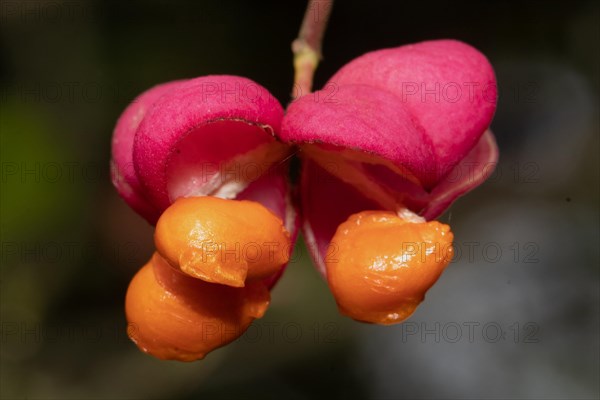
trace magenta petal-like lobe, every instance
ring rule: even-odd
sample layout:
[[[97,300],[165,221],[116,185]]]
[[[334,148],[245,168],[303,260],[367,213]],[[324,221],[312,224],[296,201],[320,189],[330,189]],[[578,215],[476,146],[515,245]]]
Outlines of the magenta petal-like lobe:
[[[124,111],[118,120],[113,134],[112,145],[111,176],[113,184],[122,198],[137,212],[147,219],[152,220],[158,218],[159,212],[146,198],[135,171],[132,158],[135,134],[141,122],[156,101],[163,95],[182,83],[184,81],[174,81],[155,86],[138,96]]]
[[[429,220],[436,218],[444,212],[457,198],[473,189],[481,184],[493,174],[497,164],[499,154],[497,145],[493,133],[489,130],[487,130],[476,145],[469,153],[436,187],[430,194],[426,207],[422,212],[422,216]]]
[[[248,79],[234,76],[206,76],[187,81],[175,90],[160,98],[139,126],[134,143],[133,156],[135,170],[152,205],[162,211],[178,196],[186,195],[213,194],[210,190],[201,191],[212,184],[211,190],[219,190],[220,178],[227,177],[232,185],[241,182],[251,174],[257,178],[268,166],[257,165],[261,170],[235,172],[241,164],[227,165],[228,170],[221,169],[227,161],[256,149],[262,145],[283,146],[274,138],[274,132],[279,130],[283,109],[277,100],[263,87]]]
[[[363,84],[385,90],[398,96],[405,107],[419,122],[433,145],[436,161],[436,180],[442,179],[475,145],[483,133],[490,125],[496,106],[497,89],[494,71],[485,56],[471,46],[457,40],[435,40],[370,52],[353,60],[340,69],[329,81],[328,86],[343,86],[349,84]]]
[[[331,145],[367,153],[406,169],[422,181],[426,181],[435,160],[431,143],[418,123],[405,108],[400,98],[386,91],[363,85],[348,85],[338,87],[334,96],[324,96],[324,92],[318,92],[302,97],[290,105],[282,125],[281,137],[284,141],[302,144],[322,144]]]

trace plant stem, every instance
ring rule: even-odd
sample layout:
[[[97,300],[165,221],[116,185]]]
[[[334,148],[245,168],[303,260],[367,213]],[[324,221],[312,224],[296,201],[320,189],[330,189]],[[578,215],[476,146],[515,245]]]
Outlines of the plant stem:
[[[302,24],[297,39],[292,42],[292,51],[294,55],[294,67],[295,71],[294,84],[295,96],[296,98],[311,92],[312,88],[314,73],[322,56],[321,51],[321,44],[333,4],[333,0],[309,0]]]

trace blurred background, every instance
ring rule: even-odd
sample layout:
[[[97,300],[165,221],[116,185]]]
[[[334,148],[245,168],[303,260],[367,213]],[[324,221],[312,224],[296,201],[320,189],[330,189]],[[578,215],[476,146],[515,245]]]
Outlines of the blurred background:
[[[112,129],[119,114],[135,96],[156,83],[214,73],[245,75],[267,87],[284,104],[289,101],[293,75],[289,43],[295,38],[306,6],[304,1],[54,1],[1,1],[0,122],[1,144],[1,300],[0,397],[5,398],[252,398],[448,398],[599,398],[599,117],[598,113],[600,8],[594,1],[337,1],[323,45],[325,57],[315,77],[317,89],[344,63],[367,51],[435,38],[456,38],[470,43],[487,55],[496,69],[500,98],[493,126],[502,155],[496,172],[485,184],[455,204],[441,219],[452,224],[456,239],[457,256],[411,319],[403,325],[383,327],[361,324],[340,316],[327,286],[314,269],[301,242],[286,273],[272,293],[272,307],[241,339],[195,363],[162,362],[141,353],[126,337],[123,304],[128,281],[152,253],[152,228],[122,202],[109,182],[109,160]]]

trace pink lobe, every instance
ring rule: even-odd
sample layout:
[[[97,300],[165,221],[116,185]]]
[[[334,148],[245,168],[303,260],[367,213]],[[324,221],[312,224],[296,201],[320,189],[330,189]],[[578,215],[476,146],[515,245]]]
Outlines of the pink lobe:
[[[433,157],[433,149],[430,141],[422,129],[406,109],[398,97],[386,91],[363,85],[341,85],[333,97],[323,100],[323,92],[318,92],[302,97],[289,106],[282,125],[281,137],[285,142],[326,144],[366,152],[390,161],[396,165],[404,167],[421,180],[428,180],[428,165]]]
[[[493,173],[497,164],[499,154],[497,145],[493,133],[489,130],[487,130],[476,145],[444,179],[436,187],[431,193],[427,202],[427,206],[422,210],[421,215],[428,220],[434,219],[443,213],[457,198],[470,191],[481,184],[490,177]]]
[[[147,201],[142,187],[135,172],[132,155],[135,135],[139,125],[153,105],[159,98],[185,81],[174,81],[155,86],[138,96],[123,112],[117,122],[113,135],[111,169],[112,181],[120,196],[137,212],[150,221],[158,218],[159,211]]]
[[[175,90],[160,98],[141,123],[136,134],[133,151],[134,167],[152,205],[160,210],[164,210],[175,198],[170,198],[169,187],[169,177],[177,175],[177,171],[169,171],[169,164],[181,154],[188,159],[188,163],[182,163],[181,168],[189,167],[190,163],[197,165],[209,165],[216,160],[222,162],[234,155],[246,153],[259,144],[275,143],[274,132],[279,130],[283,109],[277,100],[263,87],[246,78],[230,76],[206,76],[187,81]],[[190,140],[181,146],[189,135]],[[202,186],[205,182],[199,182],[198,187]]]
[[[340,87],[350,84],[360,84],[369,85],[392,93],[398,97],[406,109],[410,112],[423,128],[427,137],[432,141],[435,158],[435,175],[432,183],[439,181],[470,151],[490,124],[495,111],[497,92],[494,71],[485,56],[471,46],[455,40],[435,40],[371,52],[355,59],[344,66],[330,79],[328,85],[336,85]]]

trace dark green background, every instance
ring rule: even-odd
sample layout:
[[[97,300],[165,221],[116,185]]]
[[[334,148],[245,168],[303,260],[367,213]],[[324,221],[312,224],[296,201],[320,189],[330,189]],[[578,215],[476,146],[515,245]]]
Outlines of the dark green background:
[[[325,283],[312,268],[303,245],[273,293],[272,307],[249,335],[195,363],[162,362],[140,353],[126,337],[123,301],[128,281],[152,252],[152,229],[119,199],[109,180],[110,138],[117,117],[136,94],[159,82],[208,74],[240,74],[263,84],[285,105],[292,87],[291,41],[295,38],[306,5],[300,1],[1,1],[0,121],[2,170],[1,192],[1,309],[0,398],[304,398],[320,396],[330,398],[597,398],[599,394],[598,255],[598,161],[599,9],[593,1],[338,1],[324,43],[325,58],[316,75],[317,88],[344,63],[367,51],[435,38],[458,38],[480,48],[496,68],[501,98],[493,127],[502,153],[496,177],[456,203],[441,219],[451,222],[461,252],[408,324],[391,327],[366,326],[340,316]],[[460,326],[461,338],[455,342],[455,327]],[[468,326],[476,327],[471,341]],[[500,247],[500,258],[491,252]]]

